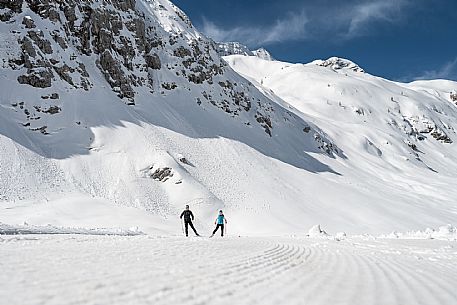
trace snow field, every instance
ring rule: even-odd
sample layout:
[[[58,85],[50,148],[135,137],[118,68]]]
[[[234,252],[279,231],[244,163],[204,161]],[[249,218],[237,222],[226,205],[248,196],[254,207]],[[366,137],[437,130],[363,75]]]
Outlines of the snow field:
[[[378,240],[370,238],[349,238],[340,242],[319,238],[289,237],[247,238],[230,237],[222,239],[218,235],[212,239],[198,238],[136,236],[132,237],[70,236],[23,235],[25,236],[0,236],[0,283],[0,304],[201,304],[384,304],[388,305],[403,304],[451,305],[457,303],[457,279],[456,272],[457,246],[455,242],[431,240]]]

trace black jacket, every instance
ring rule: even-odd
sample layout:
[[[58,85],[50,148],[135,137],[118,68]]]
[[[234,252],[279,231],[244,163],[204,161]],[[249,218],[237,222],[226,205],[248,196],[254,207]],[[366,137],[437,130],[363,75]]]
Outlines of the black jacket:
[[[192,212],[189,210],[184,210],[180,216],[181,219],[184,215],[184,219],[187,223],[188,222],[192,220],[194,220],[194,216]]]

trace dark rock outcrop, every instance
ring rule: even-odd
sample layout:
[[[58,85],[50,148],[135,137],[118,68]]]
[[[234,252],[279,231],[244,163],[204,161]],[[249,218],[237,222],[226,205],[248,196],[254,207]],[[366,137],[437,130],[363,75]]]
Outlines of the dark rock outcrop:
[[[158,181],[164,182],[168,180],[169,178],[173,176],[172,169],[168,167],[164,167],[166,168],[159,168],[152,173],[150,177],[155,180]]]
[[[151,54],[145,55],[145,60],[148,68],[150,68],[156,70],[160,70],[161,68],[161,64],[160,57],[155,53],[153,54]]]
[[[39,88],[43,88],[50,87],[51,85],[52,73],[46,70],[41,70],[43,71],[33,71],[29,74],[19,76],[17,80],[21,84],[27,84],[33,87]]]

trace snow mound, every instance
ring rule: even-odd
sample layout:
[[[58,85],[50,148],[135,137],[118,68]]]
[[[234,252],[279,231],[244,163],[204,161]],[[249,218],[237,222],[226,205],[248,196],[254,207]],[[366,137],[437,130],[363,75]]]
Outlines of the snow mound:
[[[348,238],[347,234],[344,232],[338,232],[334,235],[332,235],[323,230],[319,224],[312,227],[311,227],[306,235],[306,237],[315,238],[320,238],[337,241],[337,242],[340,241],[344,240]]]
[[[319,237],[327,237],[330,235],[325,232],[325,231],[321,229],[320,225],[318,224],[319,225],[314,225],[314,226],[310,228],[307,234],[308,237],[314,237],[312,238]]]
[[[403,233],[395,231],[389,234],[382,235],[378,238],[393,239],[428,239],[451,240],[457,240],[457,227],[447,224],[449,225],[439,227],[438,229],[434,229],[428,228],[424,230],[415,231],[411,231]]]
[[[339,232],[335,235],[334,239],[337,241],[343,240],[347,238],[347,236],[345,232]]]
[[[69,228],[53,226],[52,225],[44,226],[29,225],[26,223],[23,225],[11,225],[0,223],[0,235],[7,235],[30,234],[70,234],[93,235],[106,235],[129,236],[141,235],[145,234],[139,230],[138,227],[133,227],[128,229],[116,228]]]

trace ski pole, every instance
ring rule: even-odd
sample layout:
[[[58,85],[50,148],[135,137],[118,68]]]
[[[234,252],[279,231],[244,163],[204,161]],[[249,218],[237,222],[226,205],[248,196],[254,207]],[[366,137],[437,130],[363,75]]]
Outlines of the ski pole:
[[[182,233],[185,234],[184,229],[184,224],[182,219],[180,220],[182,229]]]

